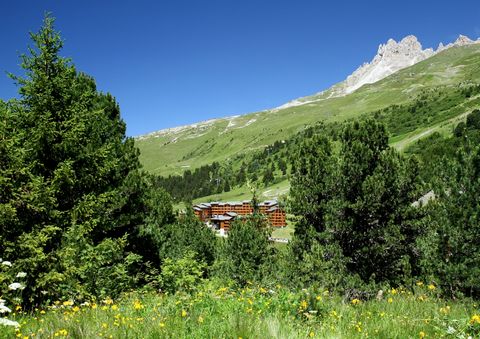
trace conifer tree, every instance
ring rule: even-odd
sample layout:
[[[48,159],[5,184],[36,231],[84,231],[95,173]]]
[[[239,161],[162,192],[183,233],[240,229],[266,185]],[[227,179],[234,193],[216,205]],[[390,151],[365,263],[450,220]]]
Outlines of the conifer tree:
[[[20,98],[9,103],[8,108],[0,108],[2,118],[15,118],[15,128],[2,128],[0,151],[4,149],[8,150],[2,178],[9,178],[1,185],[12,188],[8,195],[2,196],[1,235],[6,240],[0,244],[0,251],[4,259],[9,259],[28,274],[28,284],[24,293],[32,304],[48,299],[55,300],[73,293],[76,298],[117,293],[133,285],[137,280],[137,270],[143,260],[157,260],[154,251],[144,244],[153,238],[142,230],[149,223],[159,226],[163,222],[172,220],[171,211],[166,210],[159,213],[154,202],[170,203],[161,196],[149,193],[149,185],[140,170],[137,150],[132,139],[125,136],[125,124],[121,118],[119,107],[112,96],[98,92],[93,78],[77,72],[71,60],[59,56],[64,43],[54,28],[54,19],[47,15],[39,32],[31,35],[34,46],[29,49],[29,54],[22,56],[23,77],[11,75],[19,87]],[[12,186],[13,171],[22,177]],[[23,146],[14,151],[11,147],[15,143]]]

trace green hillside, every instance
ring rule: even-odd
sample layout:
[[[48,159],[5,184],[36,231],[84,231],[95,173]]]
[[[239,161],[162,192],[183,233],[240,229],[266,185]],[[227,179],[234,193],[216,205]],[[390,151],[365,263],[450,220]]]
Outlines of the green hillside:
[[[328,98],[332,90],[298,100],[309,103],[289,108],[263,111],[235,117],[218,119],[184,127],[161,131],[137,138],[136,143],[141,151],[141,160],[146,170],[161,175],[180,174],[187,169],[192,169],[217,161],[221,162],[234,156],[261,149],[273,142],[291,137],[307,125],[320,121],[331,122],[339,122],[371,113],[395,105],[407,105],[415,101],[430,90],[454,88],[460,85],[480,82],[480,45],[451,48],[411,67],[402,70],[376,83],[364,86],[353,93],[343,97]],[[451,124],[473,107],[478,107],[477,98],[469,98],[460,105],[456,101],[454,110],[451,106],[448,114],[441,115],[440,119],[430,118],[409,129],[407,133],[395,135],[391,141],[401,149],[435,130],[449,131]],[[442,104],[455,100],[447,96]]]

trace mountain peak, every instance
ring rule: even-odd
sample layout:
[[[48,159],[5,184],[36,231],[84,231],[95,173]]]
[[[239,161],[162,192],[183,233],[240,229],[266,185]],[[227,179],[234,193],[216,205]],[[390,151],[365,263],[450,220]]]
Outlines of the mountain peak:
[[[343,82],[336,86],[335,91],[335,96],[345,95],[352,92],[366,84],[373,83],[382,79],[389,75],[414,64],[429,57],[434,54],[433,49],[427,49],[423,50],[421,45],[416,36],[412,35],[408,35],[398,42],[393,39],[389,39],[386,44],[381,44],[376,55],[371,62],[363,64],[355,71]]]
[[[475,41],[473,41],[468,37],[464,35],[459,35],[459,36],[455,42],[454,41],[454,45],[459,46],[463,46],[468,45],[473,43]]]

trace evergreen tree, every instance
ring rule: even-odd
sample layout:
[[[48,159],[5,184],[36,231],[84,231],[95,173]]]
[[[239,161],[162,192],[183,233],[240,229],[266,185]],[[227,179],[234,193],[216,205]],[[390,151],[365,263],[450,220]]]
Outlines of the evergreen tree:
[[[266,221],[260,214],[255,214],[242,220],[237,220],[233,223],[226,239],[221,243],[216,261],[216,270],[218,275],[229,278],[242,286],[250,282],[261,279],[268,263],[270,262],[272,254],[268,238],[270,234]]]
[[[444,159],[440,179],[436,186],[435,192],[437,196],[434,206],[434,222],[436,226],[430,236],[434,240],[428,243],[434,245],[436,256],[430,257],[426,266],[433,267],[433,272],[439,279],[444,291],[451,296],[458,296],[463,294],[477,298],[480,296],[480,237],[480,206],[479,202],[480,188],[480,147],[468,144],[458,151],[454,159]]]
[[[22,67],[26,73],[24,77],[11,75],[19,86],[20,98],[0,109],[2,120],[14,117],[15,127],[2,127],[0,152],[4,153],[5,162],[1,169],[2,185],[6,190],[2,195],[0,219],[2,240],[0,250],[4,259],[9,259],[28,274],[28,283],[24,293],[32,304],[48,299],[53,300],[71,296],[77,299],[93,295],[114,295],[136,283],[139,277],[138,269],[144,259],[158,261],[144,242],[143,229],[147,223],[161,225],[163,218],[152,202],[153,197],[149,192],[149,186],[140,170],[137,150],[132,139],[125,136],[125,125],[120,116],[119,108],[112,95],[99,93],[92,78],[76,71],[70,60],[60,56],[63,42],[53,26],[55,20],[47,15],[40,32],[31,35],[34,45],[27,55],[22,55]],[[13,145],[22,145],[14,151]]]
[[[342,149],[340,153],[340,162],[337,191],[339,195],[332,203],[333,216],[328,226],[342,249],[343,255],[349,259],[348,267],[350,271],[359,274],[364,281],[395,281],[411,275],[413,259],[411,256],[414,251],[413,245],[418,234],[417,211],[412,205],[418,195],[418,166],[415,160],[407,161],[393,149],[389,148],[385,127],[371,119],[361,123],[357,122],[350,124],[345,128],[342,138]]]
[[[328,202],[333,198],[332,183],[334,166],[334,159],[332,155],[332,149],[329,139],[323,135],[315,134],[311,138],[307,138],[303,141],[295,155],[293,167],[296,171],[292,174],[289,204],[290,212],[297,216],[294,238],[292,244],[292,248],[296,257],[301,260],[305,251],[309,251],[313,240],[319,236],[325,230]]]

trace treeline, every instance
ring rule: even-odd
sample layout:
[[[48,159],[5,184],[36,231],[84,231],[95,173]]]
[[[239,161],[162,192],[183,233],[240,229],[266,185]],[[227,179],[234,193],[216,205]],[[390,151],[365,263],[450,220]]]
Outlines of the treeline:
[[[232,159],[221,163],[217,162],[191,170],[186,170],[182,175],[156,176],[154,180],[156,187],[166,190],[175,201],[184,201],[188,202],[194,199],[224,192],[228,192],[236,187],[241,187],[249,181],[257,187],[266,186],[287,179],[294,169],[294,159],[295,150],[305,138],[310,138],[317,133],[326,133],[336,141],[342,125],[338,123],[333,123],[328,125],[318,124],[309,126],[292,137],[281,141],[277,141],[260,150],[245,154],[237,155]]]
[[[196,198],[224,192],[228,192],[233,188],[242,186],[246,184],[248,180],[259,185],[268,185],[282,178],[286,178],[288,166],[288,150],[286,142],[277,141],[273,144],[268,146],[261,151],[246,155],[237,156],[233,161],[227,161],[222,163],[214,162],[211,164],[202,166],[193,170],[187,170],[181,175],[171,175],[167,177],[157,176],[154,181],[155,186],[166,190],[172,197],[176,201],[190,201]]]

